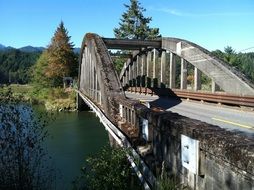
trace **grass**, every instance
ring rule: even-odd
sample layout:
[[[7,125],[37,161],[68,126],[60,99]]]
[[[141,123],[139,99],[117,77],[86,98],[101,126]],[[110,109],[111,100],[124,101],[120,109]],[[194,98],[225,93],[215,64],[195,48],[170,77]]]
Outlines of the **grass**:
[[[0,98],[4,98],[4,96],[8,96],[10,93],[12,97],[17,100],[23,101],[30,102],[33,104],[44,104],[47,110],[52,111],[72,111],[76,109],[76,93],[70,88],[65,89],[61,88],[41,88],[35,87],[31,85],[24,85],[13,84],[9,85],[6,85],[0,86]]]

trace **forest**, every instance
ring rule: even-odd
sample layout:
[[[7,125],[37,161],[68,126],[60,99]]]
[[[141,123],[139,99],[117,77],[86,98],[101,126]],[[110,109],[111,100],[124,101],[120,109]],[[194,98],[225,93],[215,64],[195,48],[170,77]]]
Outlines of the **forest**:
[[[35,65],[43,51],[31,52],[25,52],[18,49],[10,49],[8,50],[0,50],[0,84],[15,83],[22,84],[26,84],[32,82],[31,70],[31,66]],[[228,46],[229,47],[225,47],[224,51],[218,50],[212,51],[212,54],[223,60],[231,66],[237,70],[241,72],[254,84],[254,52],[242,53],[236,53],[233,48]],[[117,57],[119,58],[115,59],[115,66],[118,72],[121,71],[122,65],[121,57]],[[78,57],[78,54],[75,55]]]
[[[35,64],[37,60],[40,56],[42,52],[24,52],[18,49],[10,49],[8,50],[4,50],[0,51],[0,84],[13,83],[26,84],[30,82],[31,80],[31,74],[30,70],[31,66]]]

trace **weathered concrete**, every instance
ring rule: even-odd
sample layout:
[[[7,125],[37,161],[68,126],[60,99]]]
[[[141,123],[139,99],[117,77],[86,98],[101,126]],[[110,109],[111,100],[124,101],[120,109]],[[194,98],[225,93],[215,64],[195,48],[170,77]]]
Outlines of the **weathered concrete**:
[[[152,77],[155,78],[156,78],[156,60],[158,53],[157,55],[157,50],[155,49],[153,49],[153,60],[152,73]]]
[[[226,63],[211,55],[211,53],[203,48],[193,43],[189,42],[185,40],[174,38],[162,38],[162,48],[172,52],[183,58],[196,67],[212,79],[226,92],[237,95],[254,95],[254,85],[250,82],[241,74],[235,70]]]
[[[181,182],[192,189],[201,190],[216,190],[220,189],[235,190],[251,190],[254,186],[254,145],[252,140],[231,132],[229,132],[216,126],[211,125],[195,120],[184,117],[174,113],[156,112],[146,109],[137,107],[137,113],[142,117],[148,119],[151,132],[153,152],[155,163],[150,162],[150,167],[154,167],[154,171],[160,172],[158,169],[162,167],[162,163],[164,163],[168,175],[172,174],[179,177]],[[182,166],[181,161],[181,134],[200,141],[199,166],[198,174],[194,174]]]
[[[151,87],[151,79],[152,75],[151,74],[152,60],[152,54],[149,50],[147,53],[147,62],[146,60],[147,66],[146,81],[147,87]]]
[[[163,84],[165,88],[165,82],[166,84],[165,77],[165,72],[166,74],[165,67],[167,62],[166,55],[166,51],[162,51],[161,58],[161,65],[160,76],[161,74],[160,79],[160,84],[161,82],[160,87],[163,87]]]
[[[212,81],[212,85],[211,83],[212,87],[212,91],[213,93],[219,90],[219,87],[213,79]]]
[[[194,90],[197,91],[201,89],[201,71],[197,68],[195,66],[194,71]]]
[[[180,87],[181,91],[183,89],[187,89],[187,63],[182,57],[181,60],[181,70],[180,83]]]
[[[124,93],[121,86],[120,81],[116,72],[111,58],[110,57],[108,50],[103,41],[98,35],[88,33],[84,38],[81,48],[81,52],[79,75],[79,89],[85,94],[92,99],[94,99],[93,93],[90,92],[93,87],[94,89],[93,81],[90,79],[94,79],[93,72],[96,71],[98,83],[100,88],[100,101],[101,107],[104,111],[107,116],[113,123],[117,123],[118,117],[118,110],[115,104],[114,99],[116,96],[125,97]],[[86,86],[81,87],[80,85],[84,83],[81,81],[83,74],[86,78],[84,80],[89,82],[83,84]],[[90,89],[87,91],[87,87]],[[82,58],[85,57],[85,59]]]
[[[170,64],[169,62],[170,66],[170,72],[169,87],[171,88],[175,88],[175,84],[176,72],[176,65],[175,56],[171,51],[170,54]]]

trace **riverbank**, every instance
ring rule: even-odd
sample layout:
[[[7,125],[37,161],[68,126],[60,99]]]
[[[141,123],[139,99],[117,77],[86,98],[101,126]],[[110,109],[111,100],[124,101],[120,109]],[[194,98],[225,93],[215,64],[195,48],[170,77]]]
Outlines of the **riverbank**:
[[[2,85],[0,88],[0,98],[3,99],[11,99],[15,101],[19,101],[28,102],[32,104],[40,104],[44,105],[47,111],[76,111],[76,93],[74,89],[72,88],[65,88],[67,89],[59,88],[46,88],[42,89],[40,88],[36,88],[31,85],[26,85],[13,84],[9,85]]]

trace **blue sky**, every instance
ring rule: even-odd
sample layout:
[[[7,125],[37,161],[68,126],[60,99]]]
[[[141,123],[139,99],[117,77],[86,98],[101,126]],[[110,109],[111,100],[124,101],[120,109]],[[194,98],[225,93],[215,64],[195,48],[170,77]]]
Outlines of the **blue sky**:
[[[0,0],[0,43],[8,46],[12,46],[17,48],[28,45],[39,46],[48,46],[56,28],[62,19],[63,20],[76,47],[80,47],[84,34],[88,32],[93,32],[105,37],[114,37],[113,28],[117,27],[122,13],[126,10],[123,4],[129,4],[129,0]],[[163,37],[176,37],[188,40],[198,44],[209,50],[213,50],[218,49],[223,50],[225,46],[231,46],[237,51],[251,47],[254,47],[254,0],[140,0],[141,5],[146,9],[145,16],[151,16],[153,19],[149,26],[159,28]],[[254,51],[254,48],[250,50]]]

